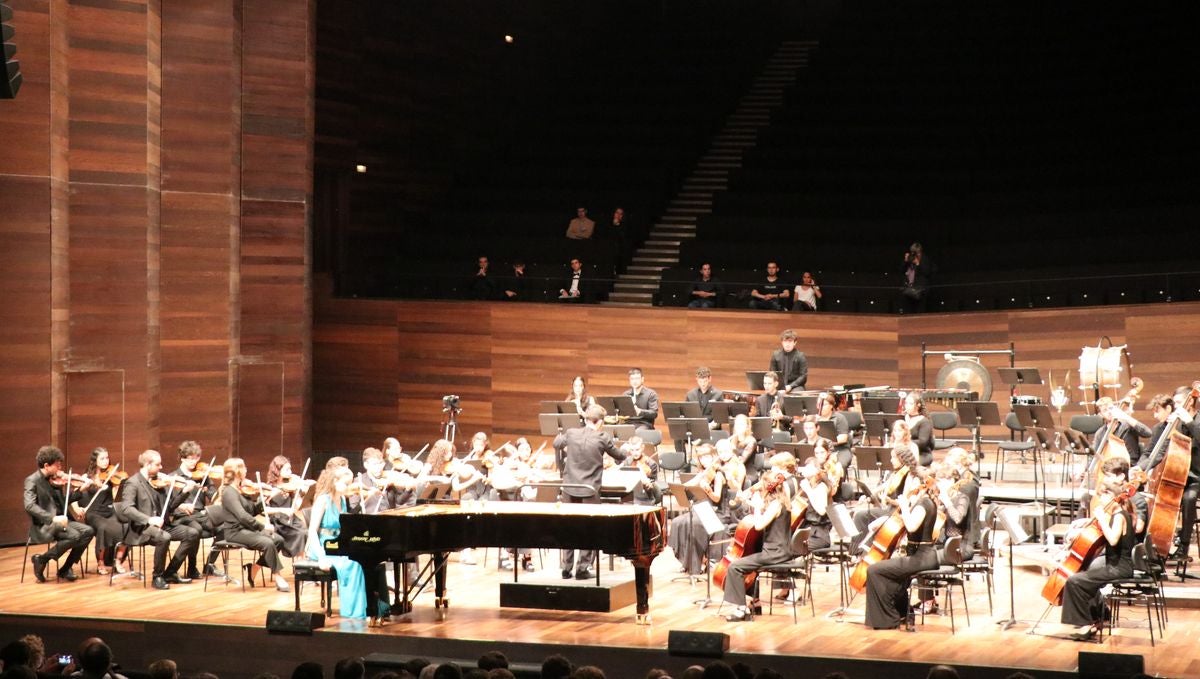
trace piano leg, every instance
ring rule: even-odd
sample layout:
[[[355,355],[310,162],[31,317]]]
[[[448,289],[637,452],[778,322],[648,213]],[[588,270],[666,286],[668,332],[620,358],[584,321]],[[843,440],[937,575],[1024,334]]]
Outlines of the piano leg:
[[[635,575],[636,605],[636,623],[640,625],[649,625],[651,621],[649,610],[649,598],[651,586],[650,573],[650,565],[653,557],[642,557],[633,560]]]
[[[446,582],[448,555],[448,552],[437,552],[431,555],[434,563],[435,604],[435,608],[448,608],[448,600],[446,596]]]

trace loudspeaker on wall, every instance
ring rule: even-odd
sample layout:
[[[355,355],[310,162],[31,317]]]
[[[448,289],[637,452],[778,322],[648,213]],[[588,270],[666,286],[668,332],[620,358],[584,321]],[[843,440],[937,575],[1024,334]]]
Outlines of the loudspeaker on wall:
[[[15,58],[16,46],[13,41],[15,36],[15,28],[11,25],[13,18],[13,11],[6,0],[0,0],[0,47],[3,53],[3,68],[0,74],[0,99],[11,99],[15,97],[23,81],[19,66],[19,61]]]

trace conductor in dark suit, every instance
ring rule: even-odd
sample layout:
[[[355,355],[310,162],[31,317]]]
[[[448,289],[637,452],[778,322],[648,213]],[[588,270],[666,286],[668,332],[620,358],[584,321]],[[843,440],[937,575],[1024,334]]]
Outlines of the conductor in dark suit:
[[[122,484],[121,498],[115,506],[119,516],[129,522],[132,544],[154,543],[155,547],[152,586],[161,590],[169,589],[169,583],[182,584],[191,582],[190,578],[178,575],[178,570],[189,556],[194,560],[200,539],[200,533],[195,527],[182,524],[164,526],[164,497],[150,482],[162,468],[161,456],[156,450],[145,450],[138,459],[141,470]],[[180,544],[170,563],[165,563],[168,546],[172,540],[178,540]]]
[[[780,377],[780,389],[786,393],[805,389],[808,373],[807,360],[805,354],[796,349],[797,336],[794,330],[788,328],[780,334],[781,348],[774,351],[771,357],[768,370],[776,372]]]
[[[77,578],[72,569],[84,553],[94,534],[94,529],[83,522],[70,520],[63,511],[66,487],[60,489],[52,486],[49,479],[62,471],[64,455],[56,446],[44,446],[38,450],[36,458],[38,469],[25,479],[23,488],[24,506],[31,519],[30,538],[35,542],[46,543],[52,541],[56,543],[43,554],[30,557],[37,582],[45,582],[45,569],[48,561],[57,559],[65,552],[69,552],[67,558],[58,569],[59,579],[73,581]]]
[[[561,501],[576,503],[599,503],[603,469],[603,456],[607,454],[619,462],[624,460],[626,456],[615,444],[611,436],[602,429],[605,410],[598,405],[591,405],[584,411],[584,426],[563,431],[555,439],[554,446],[564,486],[560,495]],[[592,569],[596,558],[596,550],[577,550],[564,549],[561,553],[561,564],[563,579],[569,579],[575,567],[575,579],[586,580],[593,577]],[[577,563],[575,557],[576,550],[580,554]]]

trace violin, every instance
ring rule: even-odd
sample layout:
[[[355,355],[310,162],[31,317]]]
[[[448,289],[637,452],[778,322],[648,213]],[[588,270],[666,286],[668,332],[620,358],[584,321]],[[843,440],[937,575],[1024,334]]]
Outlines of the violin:
[[[70,484],[70,488],[76,490],[87,486],[92,483],[92,479],[86,476],[61,471],[48,478],[51,485],[57,487],[62,488]]]
[[[107,468],[98,472],[95,480],[100,485],[108,484],[112,486],[118,486],[123,482],[128,479],[128,473],[120,470],[113,466]]]
[[[288,477],[275,486],[276,489],[289,494],[298,492],[305,493],[317,482],[312,479],[303,479],[298,476],[293,474]],[[388,472],[384,474],[390,474],[393,472]]]
[[[253,498],[257,498],[264,493],[271,494],[277,491],[276,487],[264,482],[251,481],[247,479],[243,479],[237,487],[238,491],[244,496]]]
[[[221,480],[223,476],[223,466],[219,465],[211,465],[200,460],[190,474],[191,479],[198,482],[204,480],[205,478],[217,481]]]
[[[187,488],[194,482],[189,478],[180,476],[176,476],[159,473],[156,477],[150,480],[150,485],[156,489],[162,489],[170,487],[181,488]]]

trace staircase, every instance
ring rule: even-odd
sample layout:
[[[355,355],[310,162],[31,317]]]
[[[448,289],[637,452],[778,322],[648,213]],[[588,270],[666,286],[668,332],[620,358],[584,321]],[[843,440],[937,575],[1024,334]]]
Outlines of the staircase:
[[[755,145],[758,131],[769,125],[771,113],[782,105],[785,91],[794,83],[798,72],[808,66],[810,52],[818,47],[816,41],[784,41],[726,120],[723,128],[714,138],[707,152],[698,162],[678,193],[669,203],[665,212],[651,230],[648,238],[635,254],[625,272],[618,277],[605,305],[639,307],[651,306],[654,293],[658,290],[663,270],[680,264],[680,247],[683,240],[695,238],[697,218],[711,213],[715,194],[726,189],[730,171],[740,166],[744,151]]]

